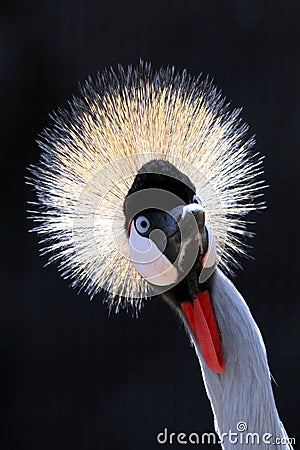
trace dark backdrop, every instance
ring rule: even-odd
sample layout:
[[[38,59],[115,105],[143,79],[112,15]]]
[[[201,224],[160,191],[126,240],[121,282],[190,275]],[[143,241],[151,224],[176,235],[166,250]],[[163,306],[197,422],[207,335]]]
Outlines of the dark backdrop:
[[[157,449],[156,436],[165,426],[172,432],[213,432],[212,416],[197,361],[183,330],[165,305],[155,300],[147,303],[140,318],[136,321],[124,312],[110,317],[99,297],[91,303],[85,294],[77,295],[58,275],[55,267],[42,268],[47,260],[38,257],[38,237],[27,232],[32,225],[26,218],[26,200],[34,200],[34,193],[23,183],[27,165],[38,162],[39,150],[34,140],[49,122],[48,113],[65,103],[77,89],[77,83],[109,65],[137,63],[140,57],[153,63],[155,67],[171,63],[194,74],[209,73],[235,107],[243,106],[243,117],[257,137],[257,149],[265,155],[266,180],[270,186],[266,194],[269,209],[255,217],[257,236],[253,242],[253,260],[245,261],[235,283],[246,299],[262,331],[267,346],[271,369],[278,385],[274,389],[281,416],[291,436],[297,437],[299,422],[299,307],[298,280],[299,231],[298,208],[299,186],[299,10],[296,1],[165,1],[101,0],[97,1],[43,0],[1,1],[0,31],[1,125],[1,270],[0,335],[1,421],[0,450]]]

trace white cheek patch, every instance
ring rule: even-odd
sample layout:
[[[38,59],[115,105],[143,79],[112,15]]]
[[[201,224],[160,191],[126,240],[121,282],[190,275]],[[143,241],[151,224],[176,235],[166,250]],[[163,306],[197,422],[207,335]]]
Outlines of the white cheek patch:
[[[158,286],[166,286],[177,282],[179,275],[179,271],[158,248],[152,240],[150,239],[139,235],[135,228],[134,224],[131,224],[129,242],[131,260],[135,268],[140,274],[144,278],[151,283]]]
[[[213,234],[208,225],[206,225],[208,236],[208,247],[207,251],[202,260],[202,267],[208,269],[214,267],[216,260],[217,257],[215,240]]]

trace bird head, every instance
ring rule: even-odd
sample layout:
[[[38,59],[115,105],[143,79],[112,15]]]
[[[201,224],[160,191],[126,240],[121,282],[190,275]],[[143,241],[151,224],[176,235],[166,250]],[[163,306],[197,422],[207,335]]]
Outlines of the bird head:
[[[215,266],[216,254],[213,236],[205,222],[205,211],[201,199],[197,196],[195,187],[189,178],[168,161],[160,160],[152,160],[141,167],[124,201],[125,229],[128,235],[131,261],[137,271],[151,284],[153,292],[160,292],[162,286],[164,290],[171,289],[179,283],[193,279],[193,284],[191,282],[189,295],[193,296],[199,288],[210,276]]]
[[[218,91],[208,79],[189,76],[186,71],[178,74],[173,67],[154,72],[150,64],[142,63],[137,67],[111,69],[82,85],[80,95],[71,101],[67,110],[54,114],[52,128],[47,128],[41,136],[42,155],[38,164],[31,168],[32,177],[30,183],[35,187],[37,198],[31,212],[36,225],[34,229],[41,237],[43,252],[50,255],[49,262],[57,262],[62,276],[72,280],[72,287],[84,290],[92,297],[97,293],[114,310],[132,307],[137,314],[145,300],[157,294],[165,294],[181,289],[184,297],[194,298],[209,280],[217,262],[229,273],[238,265],[239,256],[245,254],[246,214],[263,206],[257,200],[263,183],[258,178],[261,173],[262,160],[250,151],[254,139],[246,139],[247,126],[242,123],[237,110],[230,111]]]

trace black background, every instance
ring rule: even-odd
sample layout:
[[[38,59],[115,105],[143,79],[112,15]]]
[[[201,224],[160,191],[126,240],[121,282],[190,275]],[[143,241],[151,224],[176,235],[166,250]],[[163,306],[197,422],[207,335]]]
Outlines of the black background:
[[[39,150],[34,140],[49,122],[48,113],[67,102],[77,88],[77,83],[109,65],[137,63],[140,57],[153,63],[154,67],[170,64],[195,74],[209,73],[235,107],[243,106],[243,117],[257,137],[256,149],[265,155],[266,180],[270,187],[265,194],[269,209],[255,217],[257,234],[251,252],[255,259],[243,262],[244,270],[238,272],[235,283],[248,302],[266,341],[271,369],[278,384],[274,389],[280,414],[290,435],[297,438],[299,419],[299,326],[300,313],[298,287],[299,222],[298,217],[299,180],[299,10],[297,1],[153,1],[105,0],[94,1],[42,0],[14,1],[1,2],[0,29],[1,125],[1,267],[0,338],[1,366],[0,371],[1,417],[0,450],[152,449],[161,447],[156,442],[156,435],[167,426],[170,432],[213,432],[212,416],[196,358],[182,329],[167,306],[156,300],[147,303],[140,318],[136,321],[124,312],[110,317],[99,297],[91,303],[85,294],[77,295],[59,276],[55,267],[42,268],[46,260],[38,256],[38,237],[27,232],[32,225],[26,218],[26,201],[34,199],[33,191],[23,183],[27,165],[38,162]]]

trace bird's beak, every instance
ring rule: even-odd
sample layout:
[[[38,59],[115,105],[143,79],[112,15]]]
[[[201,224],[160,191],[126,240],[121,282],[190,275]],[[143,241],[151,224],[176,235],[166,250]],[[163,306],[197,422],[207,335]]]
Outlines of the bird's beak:
[[[170,211],[170,215],[176,218],[177,227],[168,237],[168,245],[166,249],[166,255],[170,254],[173,258],[176,254],[176,259],[175,264],[182,275],[186,276],[195,263],[199,261],[206,251],[207,246],[207,242],[205,226],[205,212],[202,206],[197,204],[192,204],[184,206],[179,206]]]
[[[155,286],[171,286],[183,280],[195,264],[201,265],[203,256],[207,253],[208,246],[208,233],[205,224],[205,212],[202,206],[198,204],[191,204],[189,205],[179,205],[167,212],[156,211],[156,228],[150,233],[149,237],[140,236],[132,222],[130,228],[129,243],[131,260],[137,271],[150,283]]]

